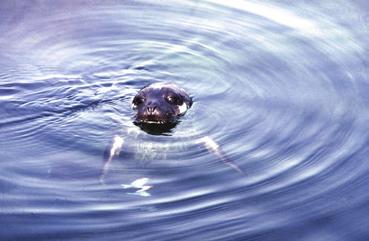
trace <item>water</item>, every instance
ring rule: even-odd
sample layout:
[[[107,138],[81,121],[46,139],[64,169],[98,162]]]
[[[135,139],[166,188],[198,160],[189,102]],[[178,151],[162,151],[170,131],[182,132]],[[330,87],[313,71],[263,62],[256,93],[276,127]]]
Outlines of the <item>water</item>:
[[[363,1],[243,1],[239,0],[177,1],[122,0],[68,1],[19,1],[5,0],[0,3],[0,205],[0,240],[282,240],[316,241],[369,240],[369,207],[368,122],[369,88],[368,61],[369,5]],[[171,81],[185,88],[194,98],[194,105],[170,135],[155,136],[147,134],[133,125],[130,102],[137,91],[147,83]],[[103,186],[99,181],[104,150],[116,132],[127,141],[122,155],[112,163]],[[217,142],[232,161],[247,174],[241,175],[195,143],[206,135]],[[139,192],[144,186],[151,186],[145,195]]]

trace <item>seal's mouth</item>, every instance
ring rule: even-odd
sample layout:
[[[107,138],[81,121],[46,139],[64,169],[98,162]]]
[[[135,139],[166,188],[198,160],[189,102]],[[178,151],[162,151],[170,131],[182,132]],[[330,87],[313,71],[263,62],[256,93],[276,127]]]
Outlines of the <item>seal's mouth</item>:
[[[159,121],[141,120],[135,120],[137,121],[132,122],[142,130],[149,134],[155,135],[159,135],[168,134],[172,132],[172,129],[174,129],[178,123],[178,121],[172,122],[174,121],[169,122],[165,121]]]
[[[150,114],[150,113],[145,112],[143,113],[138,113],[135,117],[135,122],[139,124],[145,124],[160,125],[164,125],[176,122],[176,118],[169,113],[158,112],[154,114]]]
[[[171,122],[166,121],[154,120],[135,120],[134,122],[138,124],[146,124],[159,125],[163,125],[171,123]]]

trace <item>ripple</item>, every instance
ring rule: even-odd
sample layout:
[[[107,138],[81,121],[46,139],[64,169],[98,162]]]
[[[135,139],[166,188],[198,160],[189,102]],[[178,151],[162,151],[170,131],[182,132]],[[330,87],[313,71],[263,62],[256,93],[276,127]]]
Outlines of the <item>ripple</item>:
[[[124,234],[134,240],[158,239],[163,240],[209,239],[230,240],[287,240],[350,240],[365,239],[369,234],[361,228],[368,218],[356,214],[366,212],[368,169],[366,164],[367,150],[367,72],[366,23],[355,21],[363,18],[364,10],[352,3],[339,2],[336,7],[326,3],[271,1],[264,2],[235,0],[225,1],[175,1],[171,2],[143,1],[95,1],[88,4],[83,1],[58,3],[53,7],[46,3],[26,4],[5,2],[0,8],[2,18],[0,42],[3,46],[0,55],[0,131],[1,161],[0,196],[1,212],[9,218],[1,232],[7,229],[4,237],[23,239],[57,236],[68,240],[80,234],[87,239],[119,239]],[[185,88],[194,97],[194,105],[170,135],[153,137],[133,125],[130,103],[136,92],[146,84],[169,80]],[[124,153],[113,162],[105,187],[98,182],[104,150],[113,136],[119,133],[125,141]],[[198,143],[205,136],[215,141],[228,158],[247,174],[241,175]],[[121,185],[147,177],[151,197],[132,196]],[[13,224],[28,227],[19,231]]]

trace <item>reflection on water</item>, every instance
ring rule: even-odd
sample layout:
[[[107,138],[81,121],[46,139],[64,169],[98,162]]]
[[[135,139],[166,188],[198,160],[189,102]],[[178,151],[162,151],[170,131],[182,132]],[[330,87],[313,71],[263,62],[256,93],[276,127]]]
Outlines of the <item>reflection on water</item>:
[[[88,1],[79,0],[50,2],[30,1],[1,1],[0,6],[0,180],[0,238],[6,240],[151,240],[369,240],[368,221],[369,180],[367,123],[369,99],[367,48],[369,25],[367,20],[369,5],[363,1],[346,2],[286,1],[246,1],[240,0],[174,1]],[[184,88],[194,97],[195,104],[178,125],[165,135],[149,135],[133,124],[130,103],[136,92],[146,84],[170,80]],[[125,148],[121,156],[112,162],[104,186],[99,181],[104,149],[117,132],[126,139]],[[241,175],[195,143],[208,135],[217,142],[230,159],[247,174]]]

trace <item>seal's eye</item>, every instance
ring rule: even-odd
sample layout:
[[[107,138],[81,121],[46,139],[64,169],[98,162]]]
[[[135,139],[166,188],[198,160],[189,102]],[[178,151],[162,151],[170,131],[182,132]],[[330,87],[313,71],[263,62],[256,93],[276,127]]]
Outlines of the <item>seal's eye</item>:
[[[143,96],[135,96],[132,103],[135,105],[139,105],[143,103],[144,103],[145,100]]]
[[[177,104],[179,100],[178,96],[172,95],[168,95],[166,98],[167,102],[171,104]]]

